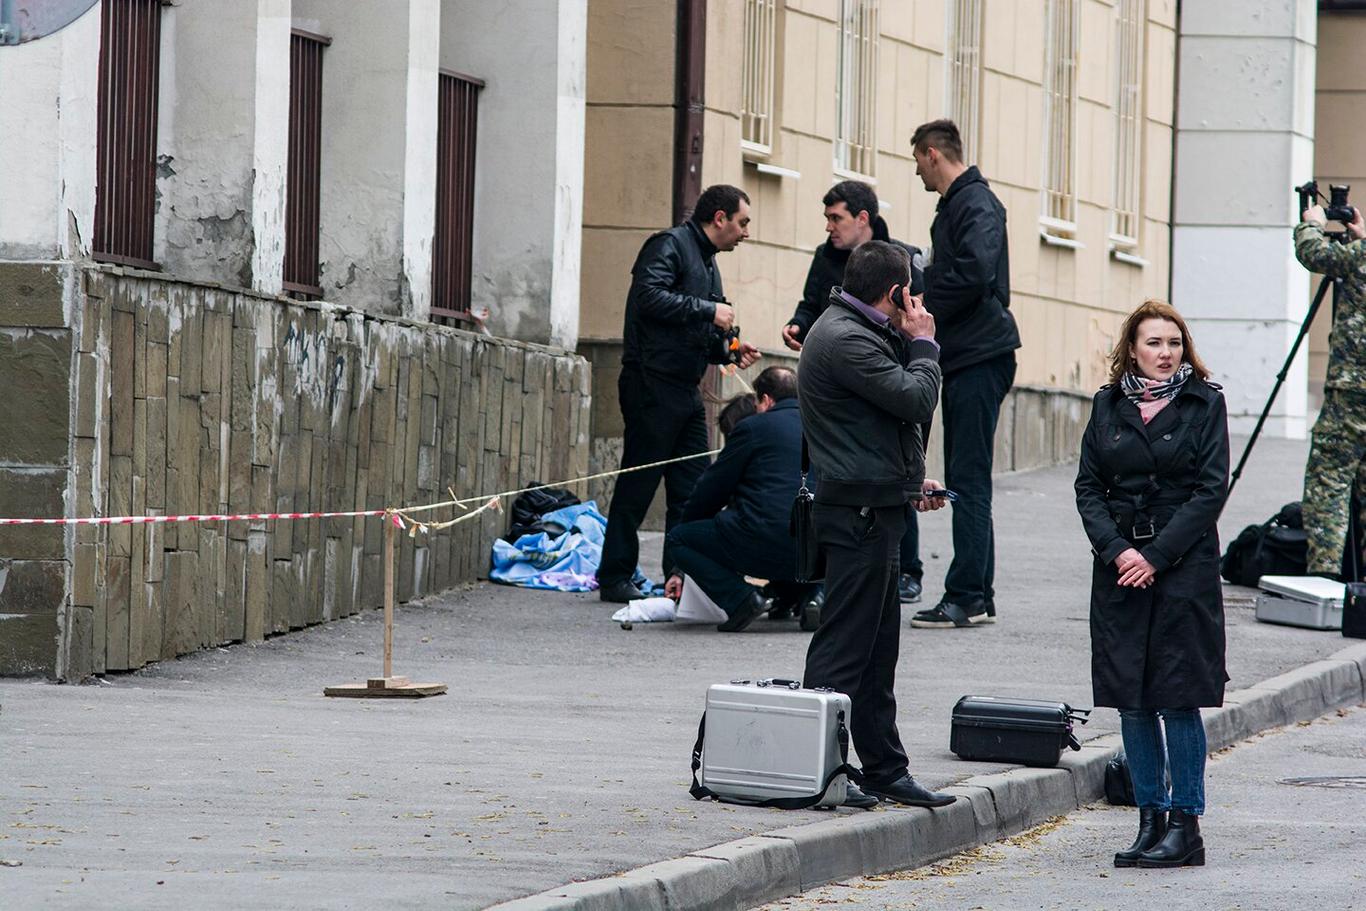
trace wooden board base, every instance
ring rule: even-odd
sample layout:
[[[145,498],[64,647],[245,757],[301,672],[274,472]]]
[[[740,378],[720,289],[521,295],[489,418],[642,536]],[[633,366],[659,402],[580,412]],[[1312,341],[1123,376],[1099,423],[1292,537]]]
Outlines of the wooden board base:
[[[365,683],[356,683],[325,687],[324,695],[330,697],[374,698],[418,698],[446,694],[448,685],[439,683],[408,683],[405,678],[373,678]],[[376,686],[377,682],[386,684]]]

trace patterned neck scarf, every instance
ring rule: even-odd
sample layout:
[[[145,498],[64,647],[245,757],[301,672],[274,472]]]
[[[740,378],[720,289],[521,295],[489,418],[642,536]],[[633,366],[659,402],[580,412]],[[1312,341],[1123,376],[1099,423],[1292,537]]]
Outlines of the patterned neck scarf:
[[[1192,365],[1188,362],[1183,362],[1172,376],[1166,380],[1156,380],[1138,375],[1131,371],[1125,372],[1121,379],[1121,388],[1128,399],[1136,406],[1145,425],[1160,413],[1180,392],[1187,380],[1193,373]]]

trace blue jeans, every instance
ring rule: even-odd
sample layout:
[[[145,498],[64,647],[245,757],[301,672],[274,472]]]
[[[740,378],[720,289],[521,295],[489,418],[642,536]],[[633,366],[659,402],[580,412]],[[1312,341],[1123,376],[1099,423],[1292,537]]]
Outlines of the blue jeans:
[[[1206,737],[1198,709],[1167,709],[1155,711],[1120,710],[1122,737],[1137,805],[1141,808],[1165,811],[1174,808],[1193,815],[1202,815],[1205,807],[1204,788],[1204,769],[1207,752]],[[1169,794],[1166,781],[1170,769],[1171,789]]]

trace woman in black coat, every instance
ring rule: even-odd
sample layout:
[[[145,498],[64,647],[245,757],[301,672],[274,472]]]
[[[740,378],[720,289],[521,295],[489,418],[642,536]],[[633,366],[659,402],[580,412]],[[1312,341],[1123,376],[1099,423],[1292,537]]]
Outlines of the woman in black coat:
[[[1095,555],[1090,613],[1094,704],[1120,710],[1124,745],[1140,813],[1140,832],[1132,847],[1115,855],[1115,866],[1163,867],[1204,864],[1204,848],[1197,821],[1204,809],[1205,735],[1198,708],[1221,705],[1226,681],[1224,624],[1216,523],[1227,495],[1229,451],[1225,400],[1195,352],[1185,321],[1169,304],[1149,300],[1128,316],[1112,358],[1110,383],[1097,392],[1082,444],[1076,488],[1078,509]]]

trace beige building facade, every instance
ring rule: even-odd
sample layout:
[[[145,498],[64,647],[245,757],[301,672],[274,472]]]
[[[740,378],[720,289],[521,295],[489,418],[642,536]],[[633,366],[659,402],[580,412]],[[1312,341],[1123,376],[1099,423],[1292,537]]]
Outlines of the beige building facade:
[[[1008,468],[1071,458],[1085,399],[1105,378],[1105,361],[1123,314],[1146,297],[1166,297],[1169,288],[1170,198],[1176,53],[1176,0],[715,0],[706,4],[700,185],[731,183],[744,188],[754,202],[751,240],[718,261],[745,336],[772,357],[789,356],[779,334],[799,299],[813,251],[825,239],[821,197],[834,182],[850,177],[874,183],[893,237],[925,247],[938,196],[924,191],[911,156],[910,137],[917,124],[947,115],[961,124],[969,162],[979,166],[1009,211],[1012,305],[1022,336],[1016,394],[1005,412],[997,451]],[[595,362],[595,436],[610,437],[615,375],[611,354],[619,342],[630,266],[643,239],[670,222],[675,202],[674,103],[688,43],[676,40],[687,16],[667,3],[595,0],[589,10],[586,160],[580,349]]]
[[[1328,193],[1330,184],[1345,184],[1351,187],[1351,200],[1357,206],[1366,211],[1366,145],[1362,136],[1362,124],[1366,122],[1366,85],[1360,77],[1359,52],[1366,43],[1366,16],[1360,12],[1325,12],[1319,14],[1317,26],[1317,55],[1315,93],[1315,144],[1314,173],[1324,194]],[[1311,328],[1308,368],[1310,405],[1316,409],[1321,402],[1328,357],[1328,335],[1331,322],[1328,312],[1329,297]],[[1317,291],[1319,278],[1311,275],[1312,290]]]

